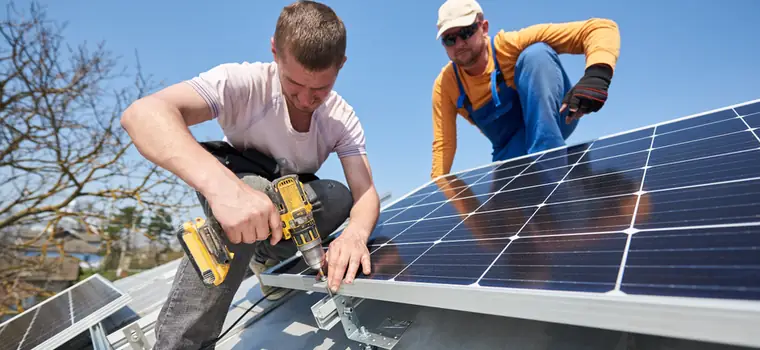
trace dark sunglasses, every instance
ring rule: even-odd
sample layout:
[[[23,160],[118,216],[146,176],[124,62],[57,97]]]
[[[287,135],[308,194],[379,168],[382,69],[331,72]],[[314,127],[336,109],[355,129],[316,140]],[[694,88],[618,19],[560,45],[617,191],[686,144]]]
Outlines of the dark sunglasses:
[[[445,35],[441,37],[442,43],[446,46],[452,46],[456,44],[457,37],[463,40],[467,40],[475,34],[478,29],[480,24],[478,21],[474,23],[461,29],[457,32]]]

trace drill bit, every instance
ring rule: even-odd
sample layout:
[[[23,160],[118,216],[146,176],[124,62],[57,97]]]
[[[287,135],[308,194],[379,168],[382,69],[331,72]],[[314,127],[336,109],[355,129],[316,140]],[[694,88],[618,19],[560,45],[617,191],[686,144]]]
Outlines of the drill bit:
[[[334,297],[334,295],[331,289],[330,289],[324,267],[320,267],[318,270],[318,275],[317,275],[320,281],[325,282],[326,289],[328,294],[330,297]]]

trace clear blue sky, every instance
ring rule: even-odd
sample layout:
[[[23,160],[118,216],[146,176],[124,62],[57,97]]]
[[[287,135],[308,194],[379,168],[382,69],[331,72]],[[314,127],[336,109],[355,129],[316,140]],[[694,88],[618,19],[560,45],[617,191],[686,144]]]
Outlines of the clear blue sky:
[[[601,112],[585,117],[569,142],[576,142],[732,104],[760,98],[760,75],[757,15],[760,11],[760,0],[704,1],[644,1],[538,0],[524,1],[482,0],[492,34],[500,29],[514,30],[537,23],[571,21],[597,17],[613,18],[620,26],[622,38],[621,54],[610,90],[610,99]],[[430,101],[431,83],[447,60],[444,50],[435,38],[437,9],[442,0],[343,1],[327,1],[345,21],[348,31],[348,61],[334,88],[356,108],[366,133],[369,155],[379,192],[392,191],[396,198],[427,181],[430,171],[432,138]],[[49,1],[43,1],[52,19],[69,21],[66,34],[71,43],[105,41],[108,47],[129,61],[138,50],[144,71],[168,83],[181,81],[221,63],[244,61],[268,61],[272,58],[269,43],[279,11],[291,1]],[[484,136],[459,118],[459,146],[453,170],[469,168],[490,162],[490,147]],[[583,74],[583,56],[566,56],[562,58],[571,78],[575,81]],[[339,161],[333,154],[318,175],[345,181]],[[214,121],[193,129],[194,134],[201,139],[220,139],[222,135]],[[21,0],[16,3],[25,7],[29,0]]]

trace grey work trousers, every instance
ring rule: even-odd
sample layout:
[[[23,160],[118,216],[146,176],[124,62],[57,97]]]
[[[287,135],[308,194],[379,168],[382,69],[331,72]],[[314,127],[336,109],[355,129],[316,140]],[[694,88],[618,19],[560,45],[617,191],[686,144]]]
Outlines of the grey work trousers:
[[[281,261],[294,255],[297,250],[292,240],[282,240],[273,246],[267,240],[249,244],[232,244],[227,241],[228,247],[235,255],[226,279],[223,283],[215,287],[205,287],[187,257],[183,257],[176,273],[170,293],[159,314],[155,327],[156,340],[155,349],[198,349],[219,336],[233,298],[246,274],[251,259],[255,254],[259,260],[269,258]],[[348,218],[353,202],[349,189],[337,180],[312,180],[305,184],[305,189],[312,204],[317,228],[323,239],[333,232]],[[264,178],[256,175],[237,175],[247,184],[256,190],[263,190],[270,182]],[[209,207],[202,195],[198,194],[199,200],[207,217],[211,216]]]

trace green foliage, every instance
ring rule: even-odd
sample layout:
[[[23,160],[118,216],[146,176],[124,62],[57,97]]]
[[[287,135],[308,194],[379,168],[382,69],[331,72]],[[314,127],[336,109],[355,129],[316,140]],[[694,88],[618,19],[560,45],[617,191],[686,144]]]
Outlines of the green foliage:
[[[170,213],[166,212],[163,208],[159,208],[150,218],[150,220],[147,226],[147,231],[146,236],[153,241],[157,241],[165,245],[169,245],[173,237],[174,226],[172,224],[172,217]]]
[[[113,215],[110,219],[105,231],[112,237],[122,237],[125,232],[129,235],[129,232],[143,228],[143,220],[142,211],[133,206],[127,206],[119,209],[119,212]]]

